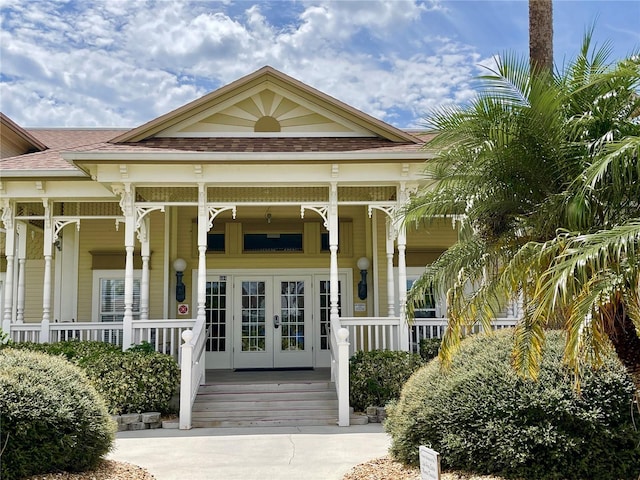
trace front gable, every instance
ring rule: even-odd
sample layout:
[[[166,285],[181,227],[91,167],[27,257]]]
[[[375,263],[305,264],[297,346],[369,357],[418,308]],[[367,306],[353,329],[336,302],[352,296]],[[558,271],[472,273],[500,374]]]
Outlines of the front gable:
[[[370,116],[274,69],[267,66],[211,93],[113,139],[112,143],[131,143],[153,138],[236,137],[378,137],[392,142],[421,143],[418,139],[403,131]]]
[[[157,133],[156,137],[263,136],[302,136],[306,137],[321,136],[353,136],[366,137],[377,136],[372,131],[294,93],[276,85],[268,80],[257,86],[234,96]]]

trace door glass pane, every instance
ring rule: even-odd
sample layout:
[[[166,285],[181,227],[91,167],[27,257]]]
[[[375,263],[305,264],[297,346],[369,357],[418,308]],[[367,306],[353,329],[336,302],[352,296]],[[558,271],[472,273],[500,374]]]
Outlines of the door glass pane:
[[[329,350],[330,346],[329,332],[330,324],[330,281],[320,281],[320,346],[321,350]],[[339,293],[338,298],[338,312],[341,316],[341,282],[338,282],[338,289]]]
[[[213,281],[207,282],[206,291],[205,309],[206,317],[206,326],[208,334],[206,345],[206,350],[212,352],[222,352],[226,351],[226,311],[225,307],[226,289],[226,281]]]
[[[304,281],[282,281],[281,286],[281,349],[289,351],[305,349],[305,327],[304,322],[305,318],[304,301]]]
[[[241,315],[242,327],[241,331],[242,335],[242,351],[264,351],[266,343],[266,311],[265,282],[261,281],[242,281],[242,308]]]

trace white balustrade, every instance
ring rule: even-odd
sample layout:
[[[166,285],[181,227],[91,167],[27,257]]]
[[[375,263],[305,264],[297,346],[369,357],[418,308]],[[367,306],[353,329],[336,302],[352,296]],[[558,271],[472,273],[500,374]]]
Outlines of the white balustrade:
[[[41,328],[39,323],[34,323],[18,324],[12,323],[9,334],[12,341],[17,342],[30,342],[39,343],[40,337]]]
[[[165,319],[167,320],[135,320],[132,322],[133,326],[133,344],[139,344],[145,341],[149,343],[154,347],[155,351],[170,355],[180,363],[180,357],[182,337],[183,332],[194,327],[195,321],[190,320]]]
[[[96,341],[114,344],[115,345],[122,346],[123,326],[122,322],[64,322],[62,323],[53,323],[49,324],[49,342],[54,343],[71,340],[86,341]]]
[[[361,350],[365,351],[378,350],[396,350],[400,349],[401,343],[400,341],[401,321],[400,317],[340,317],[340,325],[348,330],[351,341],[351,354]]]
[[[416,318],[411,322],[410,331],[410,350],[417,353],[419,350],[420,341],[429,338],[442,338],[446,329],[448,322],[448,318]],[[511,328],[516,326],[519,320],[517,317],[502,317],[491,320],[492,330],[497,330],[505,328]],[[482,325],[478,324],[466,329],[466,334],[475,334],[484,331]]]

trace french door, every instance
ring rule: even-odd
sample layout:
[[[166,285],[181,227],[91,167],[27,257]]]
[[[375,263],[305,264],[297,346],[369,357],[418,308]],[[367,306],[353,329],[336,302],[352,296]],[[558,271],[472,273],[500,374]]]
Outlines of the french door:
[[[290,276],[242,276],[234,278],[234,337],[233,364],[235,368],[272,368],[313,367],[313,343],[311,281],[311,276],[294,275]]]

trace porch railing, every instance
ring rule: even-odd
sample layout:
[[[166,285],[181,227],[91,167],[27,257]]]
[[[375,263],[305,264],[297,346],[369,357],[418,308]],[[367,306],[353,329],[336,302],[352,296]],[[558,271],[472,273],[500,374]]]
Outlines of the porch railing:
[[[340,324],[349,331],[349,335],[351,346],[351,354],[361,350],[365,351],[378,350],[399,350],[401,345],[400,341],[401,321],[400,317],[340,317]]]
[[[10,335],[12,340],[16,342],[30,342],[41,343],[46,339],[47,343],[55,343],[68,340],[95,341],[110,343],[117,345],[122,345],[122,340],[123,322],[64,322],[62,323],[50,323],[47,328],[46,324],[36,323],[11,324]]]
[[[181,347],[182,352],[180,365],[181,369],[180,400],[179,429],[192,429],[192,408],[200,385],[204,382],[205,374],[205,346],[207,337],[204,318],[201,318],[196,321],[192,330],[185,330],[181,335],[184,342]]]
[[[145,341],[149,343],[154,347],[155,351],[170,355],[180,363],[181,361],[181,351],[182,335],[184,331],[194,328],[195,320],[162,319],[164,320],[137,320],[133,321],[133,334],[132,336],[134,344],[139,344]]]
[[[410,350],[418,354],[421,340],[429,338],[442,338],[448,322],[447,318],[415,318],[410,325],[410,338],[409,340]],[[492,320],[492,330],[497,330],[507,328],[515,327],[518,321],[518,317],[501,317]],[[466,330],[466,334],[474,334],[484,331],[482,325],[476,325]]]
[[[12,340],[16,342],[28,342],[41,343],[46,339],[47,343],[55,343],[68,340],[91,341],[99,341],[122,346],[123,332],[123,322],[63,322],[59,323],[42,324],[36,323],[11,324],[10,335]],[[180,363],[180,352],[181,336],[184,331],[194,327],[195,320],[188,320],[164,319],[162,320],[136,320],[132,322],[133,333],[132,337],[134,343],[149,342],[156,351],[170,355]]]

